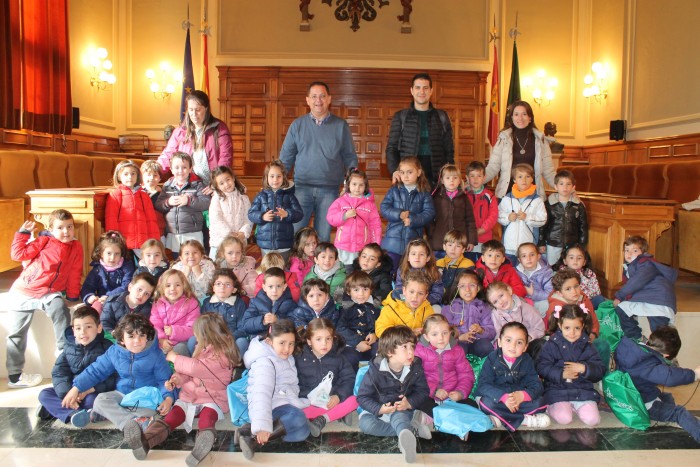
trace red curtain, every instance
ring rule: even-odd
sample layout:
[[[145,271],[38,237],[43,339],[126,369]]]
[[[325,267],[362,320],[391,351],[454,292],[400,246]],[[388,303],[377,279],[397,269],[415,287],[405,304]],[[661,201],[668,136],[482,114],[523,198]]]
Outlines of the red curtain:
[[[0,127],[11,129],[20,129],[21,123],[20,119],[21,107],[21,49],[19,15],[19,3],[15,0],[2,0],[2,8],[5,13],[0,20]]]

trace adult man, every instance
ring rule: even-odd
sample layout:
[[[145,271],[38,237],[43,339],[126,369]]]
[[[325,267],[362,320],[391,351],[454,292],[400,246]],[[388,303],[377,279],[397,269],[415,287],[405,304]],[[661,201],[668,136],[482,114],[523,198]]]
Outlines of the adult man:
[[[304,212],[302,220],[294,225],[295,232],[308,225],[311,215],[314,214],[314,227],[318,234],[320,241],[330,241],[331,228],[326,219],[326,213],[334,200],[338,197],[339,187],[343,182],[347,169],[357,166],[358,162],[349,128],[345,120],[330,113],[331,97],[327,83],[316,81],[309,85],[306,100],[311,112],[296,119],[290,127],[280,152],[280,159],[289,172],[294,166],[294,178],[297,198]]]
[[[398,167],[400,159],[410,156],[418,156],[425,174],[433,187],[438,183],[440,168],[446,163],[454,163],[454,147],[452,127],[449,118],[445,112],[434,108],[430,102],[432,91],[432,81],[428,73],[420,73],[413,76],[411,91],[413,102],[409,108],[397,112],[392,119],[386,151],[386,160],[394,182],[399,181]]]

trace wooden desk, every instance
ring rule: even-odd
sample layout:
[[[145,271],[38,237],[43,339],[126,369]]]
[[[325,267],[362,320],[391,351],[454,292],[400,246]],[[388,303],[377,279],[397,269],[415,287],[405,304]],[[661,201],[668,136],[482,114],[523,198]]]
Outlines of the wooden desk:
[[[19,266],[21,264],[10,259],[10,247],[14,238],[14,234],[18,231],[24,220],[24,199],[20,198],[0,198],[0,210],[3,219],[0,225],[0,245],[4,246],[0,254],[0,272],[9,270]]]

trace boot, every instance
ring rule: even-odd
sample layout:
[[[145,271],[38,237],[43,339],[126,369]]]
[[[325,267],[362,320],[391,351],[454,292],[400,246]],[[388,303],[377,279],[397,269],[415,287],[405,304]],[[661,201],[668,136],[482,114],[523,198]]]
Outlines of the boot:
[[[216,438],[216,430],[212,428],[200,430],[197,434],[195,444],[193,449],[186,459],[186,462],[189,467],[193,467],[197,465],[208,455],[212,448]]]
[[[324,416],[320,416],[308,421],[311,436],[316,438],[320,436],[322,430],[326,424],[326,420]]]
[[[142,431],[140,426],[137,421],[132,419],[127,422],[123,428],[124,440],[132,450],[134,457],[138,460],[145,460],[149,450],[149,445],[145,435]]]
[[[146,438],[147,444],[149,450],[154,447],[164,442],[168,437],[171,432],[171,428],[167,423],[162,420],[155,420],[149,425],[144,434]]]
[[[250,424],[246,424],[237,430],[239,446],[245,458],[249,460],[253,458],[257,444],[257,440],[252,434]],[[280,420],[273,420],[273,430],[269,437],[268,441],[272,441],[283,437],[286,433],[285,427]],[[236,442],[236,435],[234,435],[234,442]]]

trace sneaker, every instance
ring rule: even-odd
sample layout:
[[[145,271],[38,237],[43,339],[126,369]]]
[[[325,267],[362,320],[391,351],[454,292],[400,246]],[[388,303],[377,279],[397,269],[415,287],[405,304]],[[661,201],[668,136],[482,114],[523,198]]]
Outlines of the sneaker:
[[[341,418],[342,423],[349,427],[353,427],[355,424],[355,417],[357,412],[353,410],[349,413]]]
[[[39,374],[32,374],[22,373],[18,381],[14,383],[8,380],[8,388],[19,389],[25,388],[34,387],[41,384],[43,377]]]
[[[90,414],[87,410],[83,409],[76,412],[72,415],[70,420],[72,425],[79,428],[82,428],[86,426],[90,423]]]
[[[326,424],[326,419],[322,416],[320,416],[308,421],[310,431],[310,435],[315,438],[319,437],[323,428],[324,428]]]
[[[545,428],[550,425],[551,421],[548,415],[544,413],[538,413],[540,414],[529,415],[525,415],[524,420],[522,424],[525,426],[533,428]]]
[[[493,415],[489,415],[489,417],[492,423],[494,428],[500,428],[502,427],[502,423],[500,419]]]
[[[407,429],[404,429],[399,433],[398,438],[398,445],[401,452],[404,456],[405,463],[411,463],[415,462],[416,458],[416,439],[412,431]]]
[[[88,411],[90,423],[96,423],[104,421],[108,420],[107,419],[101,415],[95,412],[94,411],[93,409],[89,409]]]
[[[415,409],[411,424],[415,434],[419,437],[425,439],[432,439],[432,433],[433,419],[423,412]]]

